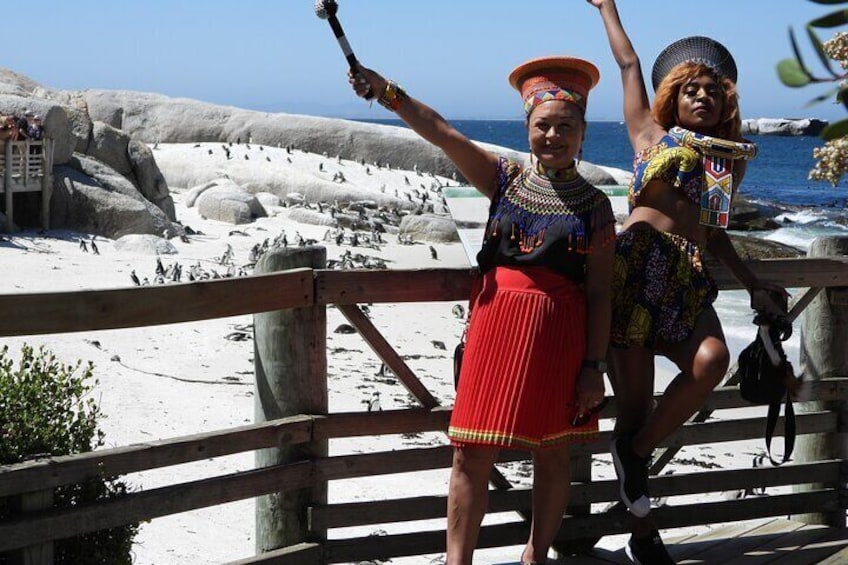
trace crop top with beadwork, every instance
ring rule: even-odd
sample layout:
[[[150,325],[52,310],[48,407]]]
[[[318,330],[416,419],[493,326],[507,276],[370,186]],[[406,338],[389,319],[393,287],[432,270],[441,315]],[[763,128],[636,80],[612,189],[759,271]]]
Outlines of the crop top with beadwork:
[[[698,153],[692,149],[681,145],[667,133],[658,143],[643,150],[635,155],[633,167],[634,171],[629,188],[629,204],[631,211],[638,203],[638,198],[641,191],[650,182],[657,179],[682,190],[684,195],[692,202],[699,205],[704,181],[704,175],[702,159]]]
[[[574,170],[565,179],[553,181],[534,170],[533,166],[522,168],[516,161],[500,158],[498,166],[498,190],[492,200],[482,248],[476,257],[482,273],[496,266],[545,266],[580,284],[585,281],[586,257],[596,246],[608,244],[615,239],[615,221],[609,199],[603,192],[590,184]]]

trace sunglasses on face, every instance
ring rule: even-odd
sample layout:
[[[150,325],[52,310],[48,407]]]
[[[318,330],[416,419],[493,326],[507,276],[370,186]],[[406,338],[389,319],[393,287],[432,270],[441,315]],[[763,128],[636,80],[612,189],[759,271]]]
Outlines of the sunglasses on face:
[[[577,413],[572,421],[572,427],[579,427],[588,423],[592,418],[595,415],[605,408],[609,401],[609,397],[605,397],[598,405],[583,413]]]

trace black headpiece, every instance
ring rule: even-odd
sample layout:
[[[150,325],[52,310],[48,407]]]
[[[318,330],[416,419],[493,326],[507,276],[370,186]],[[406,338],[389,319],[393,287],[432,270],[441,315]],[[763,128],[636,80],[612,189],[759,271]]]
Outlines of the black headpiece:
[[[673,68],[682,63],[691,62],[703,64],[715,70],[719,75],[727,78],[735,83],[737,79],[737,67],[731,54],[722,44],[710,38],[701,36],[691,36],[679,40],[667,46],[658,56],[653,66],[652,73],[652,81],[654,91]]]

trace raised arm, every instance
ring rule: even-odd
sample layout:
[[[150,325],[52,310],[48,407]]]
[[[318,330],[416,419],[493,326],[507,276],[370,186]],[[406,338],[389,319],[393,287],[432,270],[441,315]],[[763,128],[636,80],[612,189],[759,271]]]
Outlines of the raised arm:
[[[614,0],[586,0],[598,8],[604,24],[614,58],[621,71],[624,97],[624,116],[631,144],[637,152],[655,142],[657,137],[662,135],[662,128],[654,122],[638,56],[621,23]]]
[[[395,105],[394,111],[410,128],[427,141],[440,148],[455,165],[463,176],[478,190],[491,199],[496,190],[498,156],[481,148],[459,132],[434,110],[418,100],[407,95]],[[390,82],[376,72],[360,66],[355,74],[349,74],[351,84],[358,95],[362,98],[370,90],[378,98],[386,92]]]

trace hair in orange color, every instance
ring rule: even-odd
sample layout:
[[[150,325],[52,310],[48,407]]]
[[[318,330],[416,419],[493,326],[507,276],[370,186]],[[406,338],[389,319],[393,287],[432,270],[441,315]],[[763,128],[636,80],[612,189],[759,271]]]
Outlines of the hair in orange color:
[[[724,96],[720,121],[712,135],[722,138],[735,141],[741,140],[741,120],[738,104],[738,97],[735,83],[729,79],[720,76],[711,68],[703,64],[688,62],[676,66],[662,81],[657,89],[652,108],[652,115],[655,121],[667,130],[677,125],[677,100],[681,87],[691,80],[704,75],[709,75],[721,86]]]

